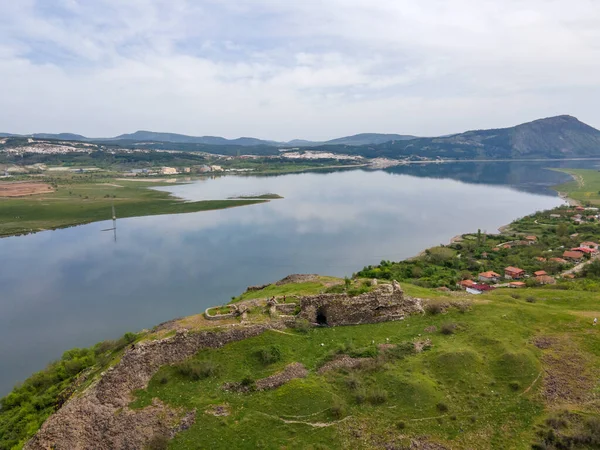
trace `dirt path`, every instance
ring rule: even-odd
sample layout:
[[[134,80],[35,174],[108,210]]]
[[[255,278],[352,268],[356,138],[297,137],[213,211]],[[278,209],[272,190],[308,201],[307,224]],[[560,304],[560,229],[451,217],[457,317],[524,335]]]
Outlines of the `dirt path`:
[[[593,256],[588,260],[577,265],[572,268],[561,273],[561,277],[566,275],[579,273],[584,267],[588,265],[594,261],[599,259],[600,258],[600,254],[598,254]]]

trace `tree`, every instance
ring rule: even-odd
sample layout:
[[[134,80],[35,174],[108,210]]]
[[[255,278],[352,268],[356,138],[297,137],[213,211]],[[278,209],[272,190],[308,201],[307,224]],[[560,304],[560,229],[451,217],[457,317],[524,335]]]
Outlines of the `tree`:
[[[565,222],[561,222],[557,227],[556,232],[557,236],[562,237],[566,236],[568,232],[568,226]]]

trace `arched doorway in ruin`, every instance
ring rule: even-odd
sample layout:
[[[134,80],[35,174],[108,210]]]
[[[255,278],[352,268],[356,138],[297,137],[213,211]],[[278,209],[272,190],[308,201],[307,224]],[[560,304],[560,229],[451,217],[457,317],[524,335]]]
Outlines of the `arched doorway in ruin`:
[[[324,306],[322,306],[317,309],[316,318],[316,323],[319,325],[324,326],[328,326],[326,310]]]

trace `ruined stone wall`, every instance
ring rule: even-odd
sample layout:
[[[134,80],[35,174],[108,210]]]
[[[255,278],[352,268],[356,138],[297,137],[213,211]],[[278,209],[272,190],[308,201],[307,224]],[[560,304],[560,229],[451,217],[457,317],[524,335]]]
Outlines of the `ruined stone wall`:
[[[399,320],[408,315],[424,312],[419,300],[405,296],[399,285],[395,282],[394,285],[382,285],[370,292],[353,297],[349,297],[344,294],[323,294],[304,297],[300,299],[301,310],[297,317],[306,319],[312,323],[323,322],[328,326],[351,325]]]
[[[237,326],[222,330],[201,332],[178,332],[175,336],[160,340],[142,342],[126,350],[120,362],[102,374],[100,380],[81,395],[72,397],[64,406],[48,419],[37,433],[25,446],[25,450],[83,450],[94,449],[99,450],[142,449],[156,433],[172,435],[193,423],[194,412],[173,410],[159,402],[140,410],[129,410],[128,405],[133,399],[132,392],[146,387],[151,378],[161,366],[181,362],[192,356],[203,348],[218,348],[228,343],[256,336],[277,325],[267,324],[245,327]]]

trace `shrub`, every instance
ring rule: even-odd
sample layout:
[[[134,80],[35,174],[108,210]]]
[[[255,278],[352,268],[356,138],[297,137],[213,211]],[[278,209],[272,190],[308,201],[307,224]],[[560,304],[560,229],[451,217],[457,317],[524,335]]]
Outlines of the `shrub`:
[[[408,356],[416,353],[415,346],[412,342],[403,342],[396,345],[396,346],[386,350],[384,355],[389,359],[402,359]]]
[[[450,335],[454,333],[457,327],[458,326],[454,323],[445,323],[441,325],[440,332],[445,335]]]
[[[449,407],[444,403],[440,402],[436,404],[436,408],[440,413],[444,413],[449,411]]]
[[[356,393],[355,398],[355,400],[358,405],[363,404],[367,399],[367,394],[364,390],[360,390]]]
[[[517,293],[511,293],[510,296],[514,299],[520,299],[521,297],[521,295]]]
[[[402,430],[406,428],[406,423],[404,421],[400,421],[396,424],[396,428],[399,430]]]
[[[350,375],[345,379],[345,383],[349,390],[357,390],[360,386],[360,380],[354,375]]]
[[[297,331],[301,333],[308,333],[312,327],[310,323],[307,319],[297,318],[294,322],[291,327]]]
[[[169,438],[163,434],[158,434],[153,436],[146,446],[146,450],[166,450],[168,447]]]
[[[193,381],[196,381],[210,377],[215,376],[217,372],[217,366],[211,361],[186,361],[176,366],[176,372],[181,376],[189,379]]]
[[[388,392],[382,389],[372,389],[367,395],[367,401],[373,405],[378,405],[382,404],[386,402],[388,398]]]
[[[469,302],[461,302],[456,305],[456,307],[460,313],[464,313],[463,314],[470,310],[471,306],[471,303]]]
[[[531,303],[535,303],[536,301],[535,297],[531,296],[529,296],[526,298],[526,302]]]
[[[426,304],[425,309],[426,312],[431,315],[436,315],[442,313],[444,309],[443,308],[442,304],[433,302]]]
[[[519,382],[515,381],[511,381],[509,384],[509,388],[514,391],[518,391],[519,390],[521,386]]]
[[[162,375],[158,380],[159,384],[163,385],[167,384],[169,380],[167,376],[166,375]]]
[[[241,385],[248,388],[253,388],[255,385],[255,381],[251,376],[247,375],[241,380]]]
[[[274,346],[265,347],[261,349],[256,353],[261,363],[265,365],[269,365],[281,360],[281,350],[278,346],[272,345]]]
[[[345,416],[346,412],[346,405],[338,399],[334,399],[333,403],[330,409],[330,410],[332,417],[338,420],[343,418]]]

